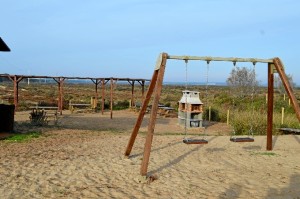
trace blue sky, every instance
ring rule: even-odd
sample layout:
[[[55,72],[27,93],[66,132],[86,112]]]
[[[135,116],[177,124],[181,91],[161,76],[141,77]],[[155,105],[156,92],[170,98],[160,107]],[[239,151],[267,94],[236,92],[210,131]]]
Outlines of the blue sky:
[[[156,0],[129,0],[125,1],[117,0],[108,1],[90,0],[86,1],[72,0],[25,0],[7,0],[1,2],[0,17],[1,30],[0,35],[12,50],[10,53],[0,53],[0,73],[40,75],[95,77],[110,77],[151,78],[157,57],[160,52],[166,52],[171,55],[215,56],[226,57],[246,57],[267,58],[280,57],[285,65],[287,73],[293,75],[294,81],[300,84],[300,69],[298,65],[300,37],[300,1],[296,0],[199,0],[174,0],[170,1]],[[209,82],[225,82],[233,67],[232,63],[221,62],[211,62],[209,76]],[[185,65],[183,61],[169,60],[164,81],[185,81]],[[206,63],[198,61],[190,61],[188,68],[188,81],[201,82],[205,81]],[[262,82],[266,82],[267,72],[267,64],[257,64],[256,68],[257,78]],[[252,64],[238,63],[238,66],[252,67]]]

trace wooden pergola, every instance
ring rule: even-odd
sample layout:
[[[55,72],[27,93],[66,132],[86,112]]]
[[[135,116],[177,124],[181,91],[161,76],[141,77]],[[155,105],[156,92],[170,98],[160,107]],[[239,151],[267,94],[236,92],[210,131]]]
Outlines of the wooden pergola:
[[[14,92],[14,101],[15,109],[16,111],[18,107],[19,97],[19,84],[22,80],[27,78],[36,79],[52,79],[57,83],[58,87],[58,101],[57,108],[58,106],[58,110],[62,115],[63,105],[63,93],[64,95],[63,88],[65,80],[90,80],[94,83],[95,87],[95,99],[98,99],[99,94],[98,89],[98,85],[101,84],[102,94],[102,111],[101,109],[102,114],[104,113],[105,91],[105,86],[109,81],[110,83],[110,109],[111,119],[113,116],[113,90],[115,84],[119,81],[128,82],[131,86],[131,104],[133,107],[134,103],[134,93],[135,83],[137,82],[141,85],[142,89],[142,98],[144,97],[144,93],[145,83],[151,81],[147,79],[125,78],[117,78],[113,77],[105,78],[81,77],[73,77],[57,76],[59,77],[51,76],[42,76],[22,75],[21,75],[0,74],[0,77],[4,77],[9,79],[13,82]]]
[[[145,142],[144,151],[140,171],[141,176],[147,176],[147,172],[149,161],[152,143],[156,121],[159,100],[161,95],[162,87],[166,64],[168,59],[182,60],[186,61],[191,60],[199,60],[208,62],[213,61],[227,61],[235,63],[238,62],[250,62],[254,63],[254,64],[258,62],[267,64],[268,75],[268,79],[267,120],[267,139],[266,150],[272,150],[273,113],[274,99],[274,73],[278,73],[281,79],[289,97],[290,98],[297,117],[300,123],[300,110],[299,105],[291,87],[287,77],[285,73],[283,64],[279,58],[277,57],[270,59],[242,58],[235,58],[231,57],[227,58],[221,57],[214,57],[184,56],[173,56],[166,53],[161,53],[158,58],[150,84],[137,119],[136,123],[134,127],[125,152],[125,156],[129,156],[131,152],[133,146],[140,127],[142,123],[148,104],[152,95],[154,95],[151,113],[148,125],[148,130]]]

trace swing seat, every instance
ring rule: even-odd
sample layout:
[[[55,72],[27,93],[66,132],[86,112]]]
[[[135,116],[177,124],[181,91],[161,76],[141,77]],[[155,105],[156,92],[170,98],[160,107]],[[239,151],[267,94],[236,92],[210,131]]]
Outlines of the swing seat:
[[[183,143],[188,144],[208,144],[208,141],[204,139],[183,139]]]
[[[230,141],[235,142],[254,142],[254,139],[249,137],[237,137],[235,138],[230,138]]]

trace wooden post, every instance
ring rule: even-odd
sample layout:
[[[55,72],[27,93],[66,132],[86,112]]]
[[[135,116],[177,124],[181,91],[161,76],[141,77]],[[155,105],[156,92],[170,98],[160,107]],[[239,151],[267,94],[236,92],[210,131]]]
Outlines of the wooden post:
[[[272,150],[272,139],[273,121],[273,106],[274,88],[274,77],[272,64],[268,63],[268,95],[267,101],[268,99],[267,109],[268,107],[267,116],[267,141],[266,150]]]
[[[130,154],[136,138],[141,125],[149,103],[151,97],[153,92],[156,85],[158,74],[158,70],[155,70],[153,74],[152,79],[147,92],[140,111],[135,125],[134,127],[130,138],[125,152],[125,156],[129,156]]]
[[[286,100],[286,96],[285,93],[283,97],[284,101]]]
[[[282,111],[281,124],[285,123],[284,122],[284,107],[282,107]]]
[[[162,59],[161,64],[158,70],[158,75],[155,92],[154,93],[154,98],[153,100],[151,113],[148,126],[148,132],[146,138],[145,144],[143,157],[141,166],[140,173],[142,176],[146,176],[147,174],[148,165],[150,156],[151,148],[153,137],[158,108],[158,105],[161,93],[163,80],[165,69],[166,62],[168,54],[164,53],[162,55]]]
[[[23,78],[22,76],[18,76],[14,75],[13,78],[10,76],[8,76],[9,79],[13,81],[14,87],[14,104],[15,106],[14,113],[17,111],[18,107],[19,98],[18,91],[19,86],[18,88],[19,83]]]
[[[101,110],[102,116],[104,113],[105,99],[105,79],[102,79],[101,81],[102,93],[102,97]]]
[[[61,78],[59,79],[60,83],[59,85],[60,89],[59,87],[59,92],[60,98],[59,96],[60,101],[60,105],[59,109],[60,111],[60,115],[62,115],[63,105],[63,97],[64,99],[63,94],[63,87],[65,78]]]
[[[145,84],[145,80],[142,80],[142,85],[141,83],[142,89],[142,101],[144,98],[144,90]]]
[[[132,86],[131,91],[131,107],[133,107],[135,103],[134,100],[134,90],[135,82],[133,79],[131,85]]]
[[[60,113],[60,115],[62,115],[63,103],[63,86],[65,78],[63,77],[59,77],[57,78],[53,78],[55,82],[56,81],[58,84],[58,110]]]
[[[112,120],[113,116],[113,93],[114,79],[112,78],[110,78],[110,117]]]
[[[95,96],[92,104],[91,104],[93,109],[95,109],[95,113],[97,111],[98,97],[98,85],[101,81],[98,79],[95,80],[95,81],[92,79],[91,78],[92,81],[95,85]]]
[[[141,101],[145,100],[144,99],[144,92],[145,80],[141,80],[143,81],[138,81],[138,82],[142,87],[142,94]]]
[[[211,120],[211,106],[209,106],[209,123]]]
[[[228,108],[227,113],[227,125],[229,125],[230,114],[230,110]]]

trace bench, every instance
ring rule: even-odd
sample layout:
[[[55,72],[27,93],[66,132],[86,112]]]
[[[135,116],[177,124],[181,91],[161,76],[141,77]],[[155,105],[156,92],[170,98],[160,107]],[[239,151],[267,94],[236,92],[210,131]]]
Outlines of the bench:
[[[91,108],[92,110],[92,105],[90,104],[76,103],[69,103],[69,109],[71,112],[72,114],[74,112],[75,108],[80,108],[78,109],[86,108],[84,109],[88,108]]]

